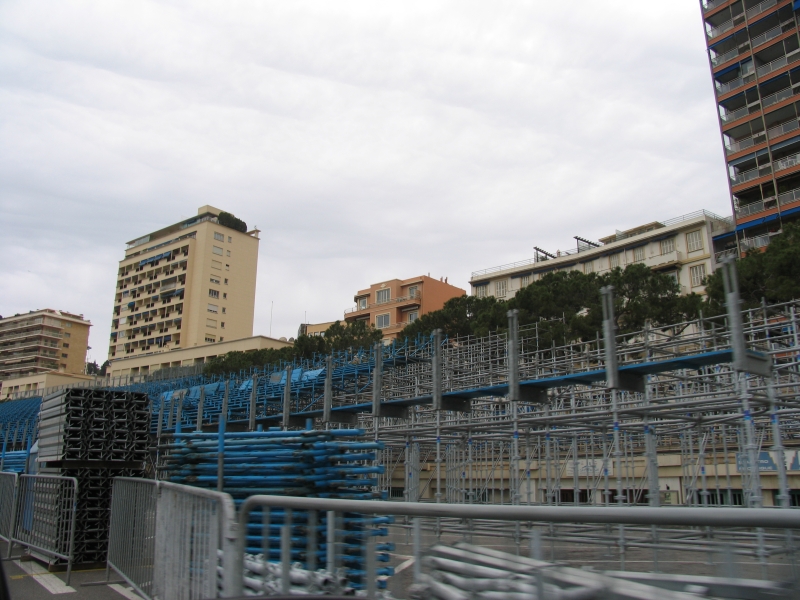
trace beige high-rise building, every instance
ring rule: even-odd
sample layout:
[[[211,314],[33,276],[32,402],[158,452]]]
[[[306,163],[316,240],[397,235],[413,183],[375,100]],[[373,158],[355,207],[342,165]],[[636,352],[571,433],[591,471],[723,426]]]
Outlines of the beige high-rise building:
[[[113,312],[109,356],[110,361],[250,337],[253,333],[254,308],[259,238],[257,229],[240,231],[231,216],[212,206],[202,206],[195,217],[174,224],[127,243],[124,260],[120,260]]]
[[[76,374],[84,373],[88,345],[89,329],[92,325],[80,315],[52,309],[42,309],[12,316],[4,319],[0,318],[0,380],[22,377],[53,371]]]

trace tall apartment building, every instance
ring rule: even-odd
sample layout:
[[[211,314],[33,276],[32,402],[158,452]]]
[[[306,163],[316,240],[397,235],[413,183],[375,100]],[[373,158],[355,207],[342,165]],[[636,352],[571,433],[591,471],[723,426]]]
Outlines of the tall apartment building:
[[[436,280],[426,275],[404,280],[396,279],[374,284],[368,288],[358,291],[354,297],[356,305],[345,311],[344,318],[347,323],[363,320],[373,324],[383,332],[384,340],[388,341],[397,338],[399,333],[404,327],[424,314],[441,309],[446,301],[466,294],[465,290],[452,285],[442,280]]]
[[[259,238],[257,230],[243,232],[220,223],[220,210],[210,206],[199,207],[197,216],[150,233],[128,243],[124,257],[119,263],[108,355],[113,364],[115,360],[245,338],[252,337]]]
[[[719,120],[729,175],[729,186],[736,230],[714,239],[718,251],[732,254],[766,246],[772,236],[781,232],[782,224],[800,217],[800,40],[798,33],[798,12],[800,4],[797,0],[700,0],[711,70],[719,112]]]
[[[88,346],[89,330],[92,324],[80,315],[52,309],[44,309],[0,319],[0,381],[54,371],[75,374],[84,373]]]
[[[549,252],[535,246],[534,258],[473,272],[471,277],[472,295],[480,297],[492,296],[504,299],[512,298],[522,288],[554,271],[575,271],[602,274],[614,268],[640,263],[674,278],[679,284],[681,293],[704,293],[703,280],[717,267],[711,240],[717,235],[732,231],[731,220],[706,211],[698,212],[668,220],[646,224],[602,238],[596,243],[576,236],[576,248]]]

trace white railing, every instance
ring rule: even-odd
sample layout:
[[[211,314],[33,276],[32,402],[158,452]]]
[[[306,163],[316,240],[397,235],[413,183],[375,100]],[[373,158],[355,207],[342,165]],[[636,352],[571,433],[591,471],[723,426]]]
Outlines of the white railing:
[[[771,105],[782,101],[793,96],[795,92],[794,91],[793,87],[790,86],[768,96],[762,98],[762,106],[765,108]]]
[[[787,169],[796,166],[800,163],[800,152],[792,155],[782,158],[773,162],[775,172]]]
[[[783,56],[757,68],[758,75],[762,76],[787,65],[800,60],[800,50],[796,50],[791,53]]]
[[[800,122],[797,119],[790,121],[771,128],[767,132],[767,137],[770,139],[777,137],[796,130],[800,127]]]
[[[715,258],[716,262],[722,262],[723,259],[729,257],[736,257],[738,253],[737,248],[733,248],[718,252],[715,254]]]
[[[761,13],[776,5],[778,0],[765,0],[752,8],[746,10],[746,15],[748,20],[749,20]]]
[[[715,27],[712,27],[707,30],[707,35],[710,39],[718,36],[734,28],[735,27],[734,18]]]
[[[723,54],[719,54],[711,57],[711,62],[714,67],[716,67],[729,61],[736,57],[740,55],[740,48],[737,47]]]
[[[778,202],[780,206],[783,206],[800,200],[800,188],[799,188],[778,195]]]
[[[718,94],[724,94],[747,84],[754,80],[755,76],[751,66],[750,69],[740,77],[725,83],[716,82],[716,86]]]
[[[767,138],[764,138],[764,132],[760,132],[748,138],[741,139],[737,141],[733,141],[726,145],[726,152],[729,154],[734,153],[764,142]]]
[[[751,238],[743,239],[740,244],[743,250],[754,249],[762,248],[768,246],[770,242],[770,234],[764,234]]]
[[[777,199],[773,197],[740,207],[736,211],[737,218],[745,217],[760,212],[777,207]]]
[[[759,167],[746,171],[737,173],[731,179],[734,185],[737,185],[771,173],[771,169],[770,165],[767,165]]]
[[[708,0],[703,2],[703,12],[707,12],[725,3],[728,0]]]
[[[780,25],[756,36],[751,39],[751,48],[755,49],[758,46],[769,41],[782,34],[782,28]]]
[[[749,114],[750,110],[750,106],[745,106],[732,112],[725,113],[720,115],[720,119],[724,122],[728,122],[736,120],[745,116]]]

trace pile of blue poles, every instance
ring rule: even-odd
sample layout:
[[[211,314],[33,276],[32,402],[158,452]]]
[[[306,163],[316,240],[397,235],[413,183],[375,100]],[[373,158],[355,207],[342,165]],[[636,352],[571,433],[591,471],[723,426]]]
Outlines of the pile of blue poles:
[[[268,431],[207,433],[196,432],[171,434],[159,447],[158,478],[176,483],[224,491],[232,496],[238,508],[247,497],[257,494],[344,499],[385,499],[385,494],[375,491],[378,476],[385,468],[376,464],[377,452],[383,448],[382,442],[363,440],[364,430],[346,429],[342,430]],[[336,562],[353,589],[365,587],[365,565],[364,552],[367,536],[387,536],[389,517],[369,518],[362,515],[345,513],[336,525],[338,543]],[[326,540],[327,525],[325,513],[314,514],[292,511],[291,561],[311,571],[326,564],[327,551]],[[266,541],[264,516],[255,511],[248,526],[247,553],[265,555],[268,560],[278,562],[281,557],[280,541],[285,512],[279,508],[268,511],[269,527]],[[376,544],[379,562],[388,562],[392,544]],[[383,566],[372,577],[393,575],[393,569]]]

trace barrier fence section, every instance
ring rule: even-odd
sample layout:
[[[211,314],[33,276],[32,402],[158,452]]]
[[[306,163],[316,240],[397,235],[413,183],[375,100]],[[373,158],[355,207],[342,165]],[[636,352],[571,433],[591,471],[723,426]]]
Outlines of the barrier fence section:
[[[11,533],[11,528],[14,521],[14,511],[16,504],[17,482],[18,477],[17,473],[5,472],[0,472],[0,538],[7,542],[10,541]]]
[[[234,544],[235,510],[232,498],[228,494],[162,481],[119,477],[114,480],[109,538],[108,567],[118,573],[144,598],[156,600],[201,600],[219,597],[225,593],[224,583],[232,578],[220,577],[220,566],[223,570],[231,564],[221,559],[231,555]]]
[[[114,481],[112,495],[107,569],[113,569],[144,598],[152,598],[153,592],[155,555],[156,517],[158,494],[158,482],[154,480],[116,477]]]
[[[8,553],[10,558],[14,543],[50,557],[67,561],[66,584],[70,583],[74,551],[78,484],[74,477],[68,477],[45,475],[19,475]]]

